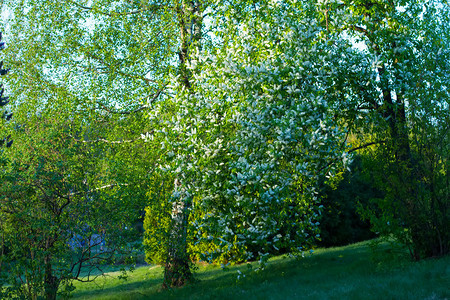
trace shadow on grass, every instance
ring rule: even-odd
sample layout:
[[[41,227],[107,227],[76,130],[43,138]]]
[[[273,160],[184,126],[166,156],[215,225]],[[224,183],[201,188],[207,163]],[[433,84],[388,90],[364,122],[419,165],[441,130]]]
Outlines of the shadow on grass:
[[[244,300],[259,299],[398,299],[448,299],[449,268],[444,265],[450,261],[450,257],[434,261],[432,260],[414,263],[409,260],[406,252],[391,249],[388,245],[382,245],[375,254],[371,250],[370,241],[358,244],[337,248],[319,249],[312,255],[307,255],[301,259],[296,259],[285,256],[276,257],[270,260],[265,270],[255,272],[258,263],[231,266],[225,270],[213,265],[200,265],[196,275],[197,281],[180,288],[161,291],[162,277],[162,268],[147,269],[141,268],[130,274],[130,282],[117,280],[113,283],[108,282],[104,289],[75,291],[76,298],[105,299],[236,299]],[[393,254],[397,259],[392,259]]]
[[[264,270],[255,273],[254,269],[258,267],[258,263],[252,263],[250,269],[248,264],[237,265],[224,270],[218,267],[210,266],[201,266],[197,275],[199,281],[181,288],[170,291],[164,291],[151,295],[151,299],[233,299],[240,298],[240,294],[244,295],[251,294],[249,298],[256,299],[265,295],[259,295],[257,290],[263,290],[265,286],[270,289],[270,286],[288,289],[293,285],[298,285],[298,282],[307,285],[322,281],[324,277],[340,277],[348,272],[348,268],[360,273],[367,273],[367,262],[368,258],[367,249],[361,249],[360,246],[350,250],[339,248],[320,251],[312,255],[306,255],[305,258],[298,259],[292,258],[286,256],[278,257],[270,261]],[[323,267],[328,265],[328,269]]]
[[[120,272],[114,272],[98,278],[94,282],[86,283],[76,283],[77,288],[73,295],[75,299],[126,299],[123,295],[128,293],[130,294],[130,299],[135,299],[141,296],[146,296],[146,292],[157,292],[162,283],[162,278],[160,268],[156,267],[150,267],[146,266],[137,268],[135,271],[127,273],[127,279],[119,279]]]
[[[258,272],[253,271],[259,267],[258,263],[236,265],[225,269],[212,265],[201,265],[196,275],[197,281],[180,288],[169,290],[161,290],[162,276],[154,274],[155,278],[136,281],[129,283],[122,281],[115,286],[102,288],[95,290],[76,291],[76,297],[86,297],[98,299],[94,296],[104,297],[108,299],[113,299],[120,294],[120,299],[206,299],[238,293],[242,290],[248,290],[249,286],[256,288],[263,286],[267,283],[284,285],[289,284],[293,281],[299,281],[306,285],[319,281],[324,277],[337,277],[347,272],[350,267],[353,272],[366,273],[371,268],[367,268],[368,256],[367,245],[357,245],[346,248],[330,248],[318,251],[311,255],[307,254],[304,258],[297,259],[285,256],[278,257],[269,261],[265,269]],[[327,265],[327,269],[322,268]]]
[[[310,284],[321,280],[324,276],[328,277],[333,276],[338,277],[339,275],[348,272],[347,268],[352,268],[353,272],[358,271],[362,273],[368,272],[367,261],[368,255],[366,250],[358,246],[353,249],[332,248],[322,251],[297,259],[286,256],[278,257],[269,261],[265,269],[257,272],[253,271],[260,266],[256,263],[237,265],[224,270],[218,267],[209,266],[205,268],[200,268],[198,275],[198,282],[164,294],[160,294],[161,298],[156,299],[162,299],[186,297],[190,299],[206,299],[211,297],[211,291],[216,296],[228,294],[230,296],[238,297],[239,292],[250,287],[258,289],[270,282],[273,285],[290,285],[292,281],[297,281],[306,284]],[[327,266],[326,270],[323,266]]]

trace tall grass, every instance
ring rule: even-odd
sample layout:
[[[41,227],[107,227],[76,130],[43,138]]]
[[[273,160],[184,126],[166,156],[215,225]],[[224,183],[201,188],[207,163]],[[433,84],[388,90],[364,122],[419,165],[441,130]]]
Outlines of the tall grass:
[[[213,265],[200,264],[196,274],[199,281],[182,288],[160,291],[163,272],[162,267],[152,266],[140,267],[128,275],[126,280],[116,278],[122,273],[109,273],[106,277],[100,278],[93,283],[77,283],[74,295],[74,299],[238,299],[242,300],[259,299],[430,299],[450,299],[450,257],[411,262],[408,255],[404,250],[385,244],[373,249],[371,242],[363,242],[343,247],[323,249],[318,249],[313,254],[299,260],[285,256],[281,256],[271,259],[266,269],[255,273],[256,264],[232,266],[225,270]],[[238,280],[238,272],[242,273]]]

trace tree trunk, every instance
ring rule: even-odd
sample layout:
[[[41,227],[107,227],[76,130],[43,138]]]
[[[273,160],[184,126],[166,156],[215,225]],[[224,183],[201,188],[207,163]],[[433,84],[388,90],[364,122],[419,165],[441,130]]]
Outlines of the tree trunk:
[[[173,203],[172,222],[171,230],[169,234],[169,243],[168,256],[165,264],[163,288],[178,287],[183,285],[193,280],[193,275],[190,266],[190,259],[187,250],[188,245],[187,242],[187,232],[188,210],[186,199],[180,198],[180,200]]]
[[[53,276],[52,267],[49,256],[48,258],[45,259],[45,263],[44,284],[44,298],[47,300],[56,300],[57,293],[59,285],[59,280],[57,277]]]
[[[420,260],[421,257],[419,249],[423,243],[424,231],[428,227],[421,221],[421,215],[420,206],[418,202],[416,167],[412,157],[409,136],[409,131],[406,116],[406,111],[402,91],[396,91],[396,101],[394,101],[391,90],[389,87],[388,77],[384,68],[379,66],[378,71],[380,79],[383,97],[383,106],[384,110],[381,111],[382,116],[387,120],[389,127],[389,135],[391,140],[390,147],[395,159],[395,171],[399,186],[394,189],[396,194],[395,197],[399,200],[401,205],[404,209],[399,212],[402,220],[410,232],[412,244],[412,255],[414,260]]]
[[[168,254],[165,265],[163,288],[178,287],[183,285],[193,280],[193,274],[190,267],[191,261],[187,250],[188,246],[187,239],[187,228],[189,216],[189,208],[191,200],[191,196],[187,195],[183,187],[183,183],[176,179],[175,182],[175,193],[181,195],[173,204],[171,229],[169,235],[169,241]],[[191,82],[192,70],[188,69],[187,65],[190,58],[189,54],[195,50],[200,48],[201,33],[203,21],[202,13],[203,9],[201,1],[196,0],[192,1],[183,1],[176,9],[179,23],[180,35],[179,66],[180,84],[187,90],[191,90]]]
[[[419,186],[422,180],[420,177],[420,166],[415,162],[411,151],[406,113],[404,99],[401,91],[396,92],[397,99],[394,101],[391,91],[388,86],[388,81],[383,67],[378,69],[382,86],[382,90],[384,103],[384,109],[381,113],[388,122],[391,140],[390,147],[395,159],[396,174],[395,175],[398,179],[398,186],[394,188],[395,197],[398,199],[401,208],[398,213],[404,225],[408,230],[410,235],[412,245],[411,258],[417,261],[423,258],[443,254],[442,242],[436,217],[434,182],[428,187],[430,194],[430,207],[428,206],[426,197],[420,190]],[[433,171],[429,174],[433,178]],[[426,159],[422,157],[418,159]]]

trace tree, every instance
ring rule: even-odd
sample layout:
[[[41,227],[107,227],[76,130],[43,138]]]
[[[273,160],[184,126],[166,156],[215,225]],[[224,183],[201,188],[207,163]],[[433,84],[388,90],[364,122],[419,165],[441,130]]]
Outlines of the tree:
[[[198,59],[198,64],[202,64],[202,73],[197,77],[199,90],[192,108],[201,119],[196,121],[194,142],[199,166],[196,184],[201,187],[196,205],[203,213],[196,229],[199,236],[206,240],[213,238],[221,246],[220,251],[234,251],[235,247],[241,248],[245,259],[258,259],[263,262],[271,255],[284,251],[301,253],[309,248],[318,234],[320,203],[317,192],[319,178],[325,175],[332,176],[344,160],[343,133],[333,123],[333,114],[327,106],[327,96],[322,90],[328,83],[324,76],[310,77],[310,73],[317,69],[324,57],[313,49],[319,32],[307,5],[288,2],[283,4],[262,2],[254,5],[234,3],[223,9],[216,21],[216,35],[223,41],[215,52]]]
[[[320,207],[317,188],[323,176],[333,177],[335,172],[350,161],[346,151],[346,134],[363,129],[377,139],[361,143],[357,148],[386,144],[390,160],[404,173],[415,174],[410,141],[411,123],[422,129],[420,118],[410,118],[413,107],[428,123],[427,131],[436,128],[445,132],[445,125],[433,127],[438,115],[429,116],[424,112],[439,102],[439,113],[446,113],[446,67],[438,70],[439,86],[431,89],[427,83],[414,93],[405,87],[413,87],[419,73],[413,72],[413,62],[430,64],[431,58],[416,54],[437,47],[435,41],[422,43],[422,31],[431,32],[438,27],[437,21],[419,20],[422,4],[371,2],[357,2],[233,1],[146,1],[138,2],[103,0],[94,2],[56,1],[11,1],[4,3],[15,13],[9,30],[21,32],[8,51],[18,53],[13,64],[17,71],[10,83],[16,103],[29,98],[34,100],[19,107],[17,113],[25,120],[30,106],[38,113],[57,107],[74,120],[80,133],[73,140],[106,154],[109,167],[121,172],[108,173],[108,179],[121,183],[120,193],[129,194],[132,188],[148,194],[148,203],[136,201],[133,205],[149,206],[149,223],[163,219],[160,232],[153,231],[147,245],[162,255],[149,255],[165,264],[164,286],[179,286],[192,279],[190,260],[194,256],[212,260],[219,256],[228,260],[259,259],[263,262],[277,251],[296,251],[301,253],[308,248],[318,234]],[[417,175],[397,176],[392,185],[406,187],[400,198],[413,210]],[[433,180],[442,182],[442,158],[447,153],[443,150],[433,157]],[[408,208],[401,217],[413,237],[418,226],[409,221]],[[350,38],[358,38],[368,46],[366,50],[355,49]],[[132,159],[131,153],[139,153],[143,159]],[[51,95],[59,95],[56,103]]]
[[[0,271],[2,268],[3,257],[8,250],[5,245],[5,239],[3,231],[1,231],[1,235],[0,256]],[[8,97],[3,97],[4,90],[3,85],[1,85],[0,98],[0,107],[2,108],[9,103]],[[12,145],[12,141],[7,141],[9,140],[4,138],[0,140],[0,148],[2,148],[6,141],[6,146],[9,147]],[[12,116],[12,114],[8,114],[4,111],[0,120],[4,121],[4,120],[8,121]],[[0,64],[0,75],[2,76],[7,74],[8,70],[2,68],[3,64],[3,60]],[[3,148],[0,151],[0,166],[3,166],[4,162],[3,153]],[[1,42],[2,36],[0,32],[0,50],[4,50],[5,43]],[[3,227],[3,220],[0,224],[0,228]],[[2,284],[0,284],[0,288],[2,288]],[[2,215],[0,212],[0,218]],[[3,125],[2,128],[3,130]]]
[[[316,69],[323,58],[312,50],[318,31],[315,25],[310,30],[301,18],[311,22],[311,6],[288,3],[284,5],[262,2],[230,2],[223,5],[199,1],[165,1],[140,3],[120,1],[97,1],[90,7],[70,1],[56,2],[52,1],[17,3],[11,1],[6,4],[15,12],[11,30],[25,33],[13,43],[23,49],[16,62],[18,69],[28,66],[24,78],[12,83],[17,98],[34,95],[38,100],[37,107],[45,107],[49,97],[39,91],[64,95],[66,103],[61,105],[75,117],[93,127],[98,128],[99,139],[79,142],[123,143],[145,137],[151,150],[162,144],[164,149],[157,149],[150,175],[162,171],[162,178],[174,179],[172,195],[167,198],[172,205],[166,259],[165,285],[179,285],[190,279],[189,258],[186,252],[188,241],[212,240],[219,248],[229,249],[233,240],[236,246],[246,253],[245,258],[267,258],[267,253],[279,247],[303,249],[298,243],[303,242],[305,249],[316,233],[317,201],[314,188],[319,177],[335,168],[328,160],[342,161],[340,152],[333,149],[343,149],[340,132],[332,123],[332,117],[324,99],[323,85],[314,83],[310,73]],[[228,39],[224,32],[246,26],[251,35],[233,35]],[[233,219],[233,210],[243,196],[243,210]],[[205,16],[217,21],[215,27],[203,25]],[[96,119],[107,119],[109,126],[102,127],[94,125]],[[227,57],[228,45],[242,55]],[[285,26],[289,34],[285,35],[275,29],[277,25]],[[259,27],[252,23],[252,17],[263,22],[265,27]],[[117,128],[128,115],[128,126],[123,129]],[[231,67],[242,62],[248,67],[243,69]],[[148,123],[139,129],[142,114]],[[214,37],[208,39],[207,30],[216,31]],[[43,66],[53,74],[38,72]],[[33,46],[43,42],[47,45],[43,49]],[[256,51],[250,52],[243,51],[249,46]],[[291,7],[298,15],[287,13]],[[224,84],[237,91],[233,94]],[[244,14],[244,18],[237,13],[238,8]],[[298,43],[291,41],[291,37],[298,38]],[[254,210],[261,203],[260,213]],[[211,232],[203,230],[210,224]],[[261,148],[252,149],[254,142]],[[280,208],[285,213],[277,217]],[[263,141],[258,141],[260,136],[266,136]],[[290,67],[298,73],[288,72]],[[287,50],[293,57],[284,55]],[[209,124],[204,123],[202,118],[209,120]],[[252,68],[253,61],[259,68]],[[239,229],[239,222],[246,224]]]
[[[176,115],[168,123],[168,130],[162,130],[164,147],[170,149],[168,162],[163,167],[177,175],[179,187],[177,193],[173,195],[174,208],[188,215],[178,219],[188,228],[173,235],[184,241],[176,246],[186,251],[186,244],[196,245],[189,250],[200,252],[201,259],[236,261],[259,259],[263,265],[270,255],[284,251],[305,252],[318,234],[317,229],[320,204],[316,196],[318,181],[321,175],[333,176],[335,170],[344,159],[343,134],[333,123],[333,116],[326,104],[326,97],[322,89],[328,83],[324,75],[314,78],[308,75],[319,67],[323,57],[311,49],[317,37],[317,27],[307,28],[313,18],[302,6],[291,3],[284,5],[262,3],[254,7],[249,3],[228,3],[224,6],[209,6],[217,17],[212,20],[213,44],[192,55],[187,68],[192,73],[189,90],[184,86],[185,81],[179,79],[170,87],[179,92],[161,108],[157,106],[149,117],[156,118],[169,103],[176,103]],[[147,228],[152,235],[148,237],[147,245],[163,253],[152,258],[158,260],[170,251],[172,207],[162,203],[148,210],[158,216],[147,216]],[[155,222],[162,219],[161,238],[155,238]],[[284,28],[287,32],[281,32],[278,28]],[[169,245],[163,245],[166,239]]]
[[[392,234],[410,246],[412,257],[417,260],[423,257],[442,255],[449,251],[449,236],[444,233],[450,219],[448,208],[448,186],[444,179],[448,174],[448,152],[436,142],[436,151],[432,151],[433,171],[422,169],[429,159],[424,149],[426,144],[435,138],[448,134],[449,103],[448,84],[449,67],[447,46],[449,41],[448,26],[449,11],[445,1],[344,1],[343,3],[333,2],[323,2],[321,8],[326,26],[325,36],[344,33],[363,45],[365,50],[357,50],[351,45],[336,48],[334,54],[343,58],[331,67],[332,76],[336,79],[336,85],[328,91],[334,93],[343,118],[357,131],[362,129],[374,139],[368,141],[367,146],[379,145],[377,157],[381,163],[377,166],[379,182],[387,197],[379,203],[380,214],[370,214],[373,222],[383,227],[377,226],[377,231]],[[433,191],[440,190],[439,196]],[[365,145],[356,145],[361,149]]]
[[[13,11],[14,17],[11,23],[11,30],[25,33],[16,39],[18,73],[24,72],[24,76],[11,83],[17,99],[32,97],[37,100],[33,103],[38,110],[46,108],[50,95],[57,93],[64,97],[65,103],[53,104],[60,105],[83,125],[80,130],[87,133],[94,132],[97,137],[90,140],[78,139],[80,143],[85,143],[105,148],[110,147],[106,152],[111,153],[111,165],[118,166],[116,154],[124,152],[118,148],[132,141],[140,143],[140,148],[155,149],[158,141],[149,146],[141,144],[142,136],[151,136],[153,131],[164,127],[160,120],[146,120],[147,124],[143,126],[144,112],[151,108],[153,102],[169,97],[174,91],[167,88],[171,74],[180,74],[185,85],[189,85],[186,64],[192,35],[199,35],[199,31],[190,32],[191,15],[199,14],[198,10],[191,12],[190,2],[161,1],[156,3],[131,3],[124,1],[100,1],[90,7],[70,1],[59,2],[51,1],[36,3],[32,1],[20,2],[11,1],[3,4]],[[155,159],[151,158],[148,169],[137,175],[146,180],[152,177],[155,168]],[[129,171],[145,164],[140,161],[136,164],[132,161],[132,166],[121,169]],[[153,156],[157,157],[167,151],[159,149]],[[34,47],[42,42],[46,43],[46,48]],[[96,124],[97,120],[105,121],[101,127]],[[130,179],[128,175],[118,174],[119,177]],[[145,181],[138,184],[145,190]],[[55,23],[54,18],[65,21]],[[109,12],[100,7],[112,8]],[[81,133],[82,137],[94,135]],[[40,72],[43,69],[52,73]],[[179,63],[174,63],[174,59],[178,59]],[[126,189],[132,188],[128,183]]]
[[[102,161],[97,159],[86,145],[79,144],[71,136],[77,131],[68,124],[61,124],[49,113],[22,125],[20,132],[15,134],[15,139],[20,142],[21,147],[16,146],[9,156],[9,162],[2,168],[0,191],[0,210],[3,218],[1,230],[9,251],[2,258],[2,280],[10,286],[2,291],[2,297],[22,296],[31,299],[42,297],[46,299],[56,299],[58,289],[62,286],[59,293],[70,293],[72,280],[90,281],[101,274],[102,265],[113,262],[116,257],[125,251],[129,242],[134,240],[126,228],[131,208],[126,208],[121,205],[125,197],[119,194],[114,184],[98,187],[103,180]]]

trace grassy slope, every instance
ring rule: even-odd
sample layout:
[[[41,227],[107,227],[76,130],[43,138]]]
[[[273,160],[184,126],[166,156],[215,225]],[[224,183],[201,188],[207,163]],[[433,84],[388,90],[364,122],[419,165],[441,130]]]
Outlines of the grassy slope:
[[[313,255],[297,260],[280,256],[271,260],[267,269],[259,273],[252,272],[246,265],[234,266],[225,271],[213,265],[200,266],[197,274],[198,282],[172,291],[159,291],[162,281],[162,269],[158,267],[140,267],[130,274],[126,281],[115,279],[119,273],[110,273],[112,277],[100,278],[94,283],[77,284],[74,299],[239,299],[243,300],[258,299],[431,299],[450,299],[450,257],[426,260],[417,263],[409,261],[408,256],[403,252],[394,250],[385,244],[372,253],[368,241],[344,247],[317,250]],[[237,281],[237,270],[247,275]]]

